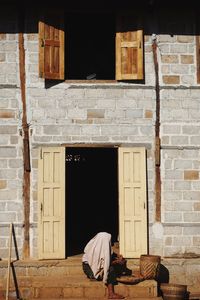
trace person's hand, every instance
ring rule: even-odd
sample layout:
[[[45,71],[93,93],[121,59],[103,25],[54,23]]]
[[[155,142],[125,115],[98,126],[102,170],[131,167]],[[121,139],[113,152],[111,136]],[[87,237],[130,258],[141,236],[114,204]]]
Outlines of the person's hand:
[[[126,263],[126,259],[120,254],[117,254],[117,255],[113,261],[112,260],[112,264],[119,264],[124,265]]]

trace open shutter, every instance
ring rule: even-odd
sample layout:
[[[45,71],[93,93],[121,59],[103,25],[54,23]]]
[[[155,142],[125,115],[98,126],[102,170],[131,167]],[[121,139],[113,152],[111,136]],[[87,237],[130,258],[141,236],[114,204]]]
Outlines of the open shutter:
[[[200,36],[197,36],[196,39],[196,49],[197,65],[197,82],[199,85],[200,81]]]
[[[143,30],[134,30],[132,22],[133,22],[133,18],[126,18],[125,16],[117,19],[116,45],[116,80],[139,80],[144,79],[143,70]]]
[[[39,259],[51,259],[53,258],[58,259],[65,258],[65,148],[61,147],[50,147],[48,148],[41,148],[38,166],[38,194],[39,216],[39,221],[38,225],[39,233]]]
[[[138,258],[142,254],[147,254],[147,227],[146,182],[146,167],[145,148],[119,148],[119,154],[118,152],[119,162],[119,229],[120,235],[119,239],[120,247],[120,252],[124,257],[129,258]]]
[[[39,76],[46,79],[53,79],[64,80],[64,18],[60,15],[61,16],[54,15],[56,16],[49,16],[43,21],[39,21]]]

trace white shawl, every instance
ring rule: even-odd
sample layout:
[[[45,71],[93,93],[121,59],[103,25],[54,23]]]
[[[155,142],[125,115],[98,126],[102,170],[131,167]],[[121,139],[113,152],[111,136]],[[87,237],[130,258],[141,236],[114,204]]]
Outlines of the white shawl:
[[[104,232],[100,232],[91,239],[87,244],[84,249],[84,254],[82,258],[82,261],[87,261],[91,268],[93,272],[95,278],[97,279],[99,275],[103,273],[103,282],[106,284],[111,260],[111,254],[112,250],[111,245],[111,234]]]

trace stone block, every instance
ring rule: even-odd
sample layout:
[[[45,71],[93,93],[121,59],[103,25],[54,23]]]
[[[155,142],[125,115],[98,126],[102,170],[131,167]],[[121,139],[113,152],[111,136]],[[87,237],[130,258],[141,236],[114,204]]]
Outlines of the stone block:
[[[63,296],[62,292],[62,288],[52,287],[47,287],[43,288],[36,288],[37,299],[38,298],[52,298],[50,299],[55,298],[55,299],[57,298],[61,298]]]
[[[6,180],[5,179],[11,180],[14,179],[18,178],[17,177],[17,170],[13,169],[9,169],[1,170],[0,168],[0,179]],[[1,194],[0,196],[1,198]],[[3,192],[2,193],[3,195]],[[8,197],[8,194],[7,195]]]
[[[0,33],[0,40],[6,40],[6,33]]]
[[[87,287],[84,288],[84,296],[88,299],[96,297],[104,297],[105,295],[105,288],[102,283],[102,287],[93,286]]]
[[[10,159],[9,162],[9,167],[12,168],[19,168],[23,166],[23,160],[21,159]]]
[[[177,35],[177,42],[182,43],[193,43],[194,41],[194,36],[188,35]]]
[[[178,181],[174,182],[174,189],[175,191],[180,190],[180,191],[187,190],[191,190],[191,182],[187,182],[183,180]]]
[[[183,228],[183,235],[185,236],[189,235],[190,236],[195,236],[195,235],[199,237],[200,237],[199,226],[194,226],[192,223],[190,226],[186,227]]]
[[[190,237],[177,236],[173,238],[173,246],[184,246],[182,245],[186,246],[190,246],[191,244],[191,237]]]
[[[116,102],[118,101],[111,99],[101,99],[97,101],[97,108],[104,108],[111,109],[115,109],[116,105]]]
[[[199,171],[193,170],[187,170],[185,171],[184,172],[184,180],[198,180],[199,178]]]
[[[183,200],[188,200],[199,201],[200,197],[200,191],[185,191],[183,195]]]
[[[78,298],[83,299],[84,297],[84,287],[66,287],[64,288],[63,289],[63,298]]]
[[[190,139],[190,144],[193,145],[199,145],[200,143],[200,136],[198,135],[196,136],[192,136]]]
[[[0,189],[5,189],[7,186],[7,181],[5,180],[0,180]]]
[[[17,126],[13,125],[8,125],[4,126],[6,125],[1,125],[0,128],[0,134],[17,134]]]
[[[6,57],[5,53],[0,53],[0,62],[5,62],[6,58]]]
[[[23,299],[33,299],[34,297],[34,289],[29,287],[28,288],[26,287],[24,288],[20,288],[20,295],[22,298]]]
[[[10,136],[10,142],[13,146],[14,145],[18,144],[18,140],[19,140],[18,136]]]
[[[163,77],[163,83],[166,84],[180,84],[180,76],[176,75],[166,75],[164,76]]]
[[[182,201],[180,202],[175,202],[174,205],[174,211],[181,211],[179,212],[184,211],[192,211],[193,205],[193,203],[191,202]]]
[[[61,132],[60,126],[47,125],[43,127],[44,134],[47,135],[60,135],[60,130]]]
[[[153,116],[153,112],[150,110],[145,110],[145,118],[152,118]]]
[[[198,136],[200,131],[200,126],[197,124],[189,124],[191,125],[186,125],[182,126],[182,130],[183,134],[193,135],[197,134]],[[196,108],[198,108],[197,106]]]
[[[193,204],[194,211],[200,211],[200,202],[198,202],[196,203]]]
[[[143,109],[130,109],[132,108],[126,110],[126,112],[125,117],[128,118],[135,119],[144,117],[143,116]]]
[[[181,212],[177,212],[171,211],[164,214],[165,223],[166,222],[181,222],[183,218],[182,219],[182,214]]]
[[[16,222],[16,213],[1,212],[0,215],[1,222]]]
[[[184,222],[199,222],[200,217],[200,213],[198,212],[187,212],[189,213],[184,213],[183,218]]]
[[[162,63],[172,64],[173,63],[178,63],[178,55],[162,55],[161,58]]]
[[[168,124],[170,125],[163,125],[163,133],[166,134],[180,134],[181,132],[181,126],[176,124],[177,125],[172,125]]]
[[[167,246],[171,246],[172,244],[172,237],[166,237],[165,240],[165,245]]]
[[[181,145],[188,145],[189,143],[189,138],[186,134],[185,136],[172,136],[171,139],[171,144],[174,145],[180,146]]]
[[[169,74],[170,74],[170,69],[171,71],[170,65],[162,65],[161,68],[161,73],[166,75]]]
[[[100,135],[100,126],[96,126],[96,125],[93,126],[88,125],[82,126],[81,131],[81,136],[82,134],[87,136],[94,135]]]
[[[195,246],[199,246],[200,244],[200,237],[193,237],[193,245]]]
[[[194,63],[194,59],[193,55],[181,55],[181,63],[184,64],[193,64]]]
[[[178,75],[183,74],[189,74],[189,70],[190,70],[188,65],[172,65],[171,68],[171,72],[175,74],[180,74]]]
[[[88,109],[87,112],[87,118],[104,118],[105,116],[105,110],[103,109]]]

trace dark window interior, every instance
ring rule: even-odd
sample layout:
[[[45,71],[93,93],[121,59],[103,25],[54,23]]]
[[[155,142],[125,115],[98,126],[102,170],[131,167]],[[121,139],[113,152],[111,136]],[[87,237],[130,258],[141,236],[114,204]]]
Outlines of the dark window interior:
[[[118,237],[118,185],[117,148],[66,148],[66,249],[67,253],[66,256],[70,256],[83,253],[83,250],[86,244],[93,236],[99,232],[104,231],[108,232],[112,234],[113,242],[116,242]]]
[[[66,72],[66,79],[73,80],[111,80],[115,79],[115,19],[113,15],[109,13],[80,13],[76,14],[66,14],[66,41],[65,43],[66,47],[65,52],[66,56],[65,58],[66,64],[65,68]]]

